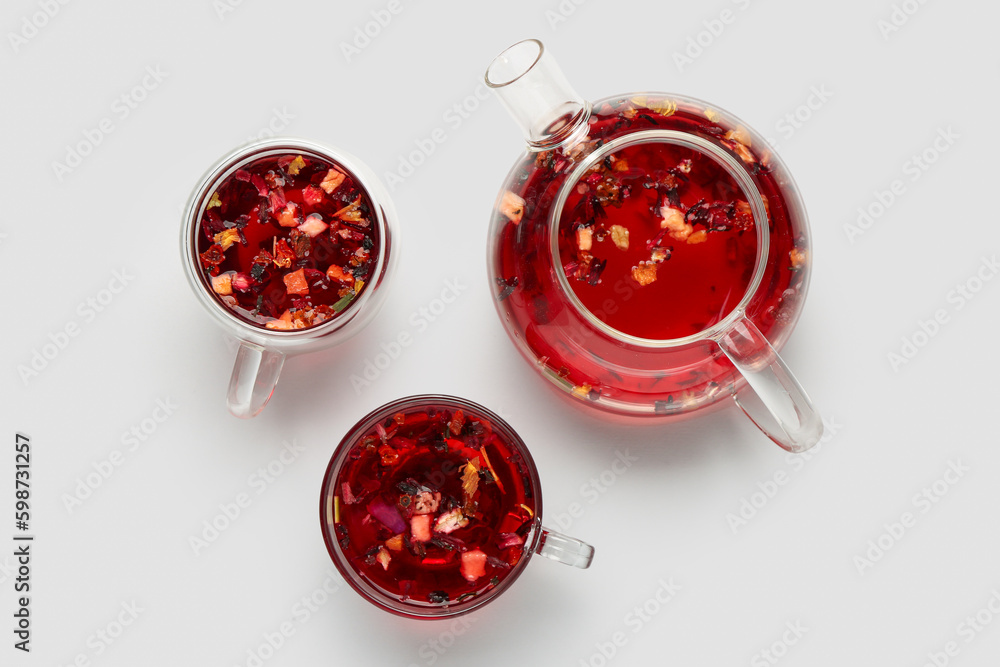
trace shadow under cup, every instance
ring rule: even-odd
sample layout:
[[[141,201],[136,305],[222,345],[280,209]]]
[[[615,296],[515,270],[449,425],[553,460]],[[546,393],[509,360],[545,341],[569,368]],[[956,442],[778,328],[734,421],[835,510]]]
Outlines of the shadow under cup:
[[[585,569],[594,557],[592,546],[542,528],[542,495],[537,469],[524,443],[506,422],[480,405],[453,396],[423,395],[400,399],[380,407],[359,421],[345,436],[332,456],[323,482],[320,500],[320,523],[327,551],[349,585],[368,601],[391,613],[415,619],[447,618],[470,612],[495,599],[519,577],[534,553]]]

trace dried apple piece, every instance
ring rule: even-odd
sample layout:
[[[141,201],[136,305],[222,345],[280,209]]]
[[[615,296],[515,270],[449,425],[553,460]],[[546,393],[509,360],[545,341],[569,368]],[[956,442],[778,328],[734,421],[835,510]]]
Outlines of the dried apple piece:
[[[476,549],[464,552],[461,556],[461,566],[460,570],[463,577],[470,582],[474,582],[486,574],[485,569],[487,558],[487,554],[479,549]]]
[[[503,193],[499,206],[499,211],[509,220],[515,224],[519,223],[523,216],[525,204],[524,199],[509,190]]]
[[[307,217],[303,223],[298,226],[298,230],[306,234],[310,237],[316,237],[328,228],[327,224],[323,222],[321,216],[315,213]]]
[[[354,276],[337,265],[332,265],[327,269],[326,276],[330,279],[341,283],[350,284],[354,283]]]
[[[469,524],[469,519],[465,516],[460,508],[454,508],[438,517],[434,525],[434,531],[441,533],[448,534],[466,526]],[[421,515],[429,517],[430,515]]]
[[[284,278],[287,293],[291,295],[309,295],[309,289],[307,281],[305,277],[304,269],[300,269],[296,271],[285,275]]]
[[[220,295],[232,295],[232,274],[227,272],[216,276],[212,276],[211,280],[213,291]]]
[[[305,203],[314,206],[318,205],[323,201],[324,195],[323,190],[314,186],[310,185],[302,189],[302,198]]]
[[[221,207],[221,200],[217,191],[213,193],[213,194],[209,202],[206,207],[206,210],[216,207]]]
[[[591,250],[593,241],[593,232],[591,228],[587,227],[578,227],[576,231],[576,240],[578,249],[582,251],[587,251]]]
[[[328,194],[332,194],[344,181],[347,175],[337,169],[331,168],[324,177],[320,185],[321,189]]]
[[[617,248],[624,251],[629,249],[629,232],[628,228],[617,224],[611,226],[609,229],[612,240]]]

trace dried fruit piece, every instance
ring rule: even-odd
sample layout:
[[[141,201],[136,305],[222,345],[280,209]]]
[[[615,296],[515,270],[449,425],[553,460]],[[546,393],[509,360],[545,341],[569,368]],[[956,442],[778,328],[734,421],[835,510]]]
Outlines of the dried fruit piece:
[[[472,499],[475,495],[478,489],[479,477],[479,469],[476,463],[475,459],[471,459],[464,465],[462,477],[463,491],[467,499]]]
[[[680,209],[667,205],[663,205],[660,210],[662,218],[660,227],[668,230],[672,238],[683,241],[693,232],[693,226],[686,222],[684,213]]]
[[[486,452],[485,447],[480,447],[480,453],[489,471],[502,494],[505,492],[502,482],[490,461]]]
[[[499,206],[499,211],[509,220],[515,224],[519,223],[523,216],[525,203],[524,199],[509,190],[504,192],[501,198]]]
[[[692,233],[688,236],[686,240],[688,244],[698,244],[703,243],[707,240],[708,236],[708,232],[705,230],[699,230]]]
[[[304,269],[300,269],[284,276],[284,281],[287,293],[291,295],[305,295],[309,294],[309,288],[304,273]]]
[[[218,244],[214,244],[205,251],[200,254],[202,266],[211,270],[213,275],[218,272],[219,265],[224,261],[225,257],[223,249]]]
[[[384,547],[379,547],[379,549],[375,556],[375,560],[382,566],[383,570],[387,570],[391,560],[391,556],[388,550]]]
[[[232,277],[232,288],[240,292],[245,292],[250,289],[252,282],[251,277],[245,273],[235,273]]]
[[[229,249],[232,245],[240,240],[239,231],[234,228],[229,228],[215,235],[214,238],[215,243],[219,245],[224,252]]]
[[[330,265],[325,275],[331,280],[346,284],[352,284],[354,281],[354,276],[337,265]]]
[[[324,177],[320,185],[321,189],[328,194],[332,194],[344,181],[346,177],[344,173],[336,169],[331,168]]]
[[[582,251],[588,251],[592,249],[593,230],[589,227],[578,227],[576,231],[576,240],[578,249]]]
[[[304,158],[300,155],[298,155],[288,164],[287,169],[288,174],[293,175],[297,175],[306,164]]]
[[[794,270],[799,270],[804,267],[807,261],[807,251],[796,248],[794,248],[789,251],[789,256],[791,264],[791,268]]]
[[[485,569],[487,558],[487,554],[478,549],[467,551],[461,555],[461,574],[468,582],[474,582],[481,577],[485,575]]]
[[[333,216],[341,220],[358,223],[362,222],[363,216],[360,206],[360,197],[357,197],[352,203],[336,212]]]
[[[459,409],[453,414],[452,418],[448,423],[448,428],[451,435],[456,436],[460,434],[465,422],[465,418],[463,410]]]
[[[220,295],[232,295],[232,274],[227,272],[216,276],[212,276],[211,280],[213,291]]]
[[[323,201],[324,194],[321,189],[311,185],[309,185],[302,189],[302,197],[304,202],[312,206],[315,206],[319,204]]]
[[[657,264],[652,262],[641,262],[638,266],[633,267],[631,275],[634,280],[641,286],[645,286],[651,284],[656,280],[657,268]]]
[[[413,500],[413,514],[432,514],[436,512],[439,506],[441,498],[440,492],[434,492],[424,491],[417,494]]]
[[[413,540],[419,542],[427,542],[431,540],[433,536],[431,531],[432,519],[432,515],[428,514],[421,514],[419,515],[414,515],[410,520],[411,535]]]
[[[610,228],[610,232],[612,240],[618,249],[623,250],[628,250],[629,246],[629,230],[625,227],[621,225],[612,225]]]
[[[294,202],[288,202],[285,208],[278,213],[276,217],[280,225],[284,227],[295,227],[299,224],[297,216],[298,208]]]
[[[265,323],[266,328],[276,330],[287,330],[295,328],[292,321],[292,316],[290,310],[285,310],[281,317],[269,321]]]
[[[285,239],[279,239],[276,237],[273,244],[273,261],[275,265],[280,268],[290,268],[293,260],[294,261],[296,256]]]
[[[654,263],[661,263],[671,258],[673,247],[654,247],[651,253],[651,261]]]
[[[404,545],[403,532],[392,537],[385,541],[385,546],[392,551],[401,551]]]
[[[216,207],[221,207],[221,200],[217,191],[213,193],[213,194],[209,202],[206,207],[206,210]]]
[[[328,228],[327,224],[323,222],[320,215],[314,213],[307,217],[303,223],[298,226],[298,230],[305,233],[311,238],[316,237]]]
[[[439,516],[434,526],[434,530],[440,533],[448,534],[468,525],[469,521],[460,508],[455,508]],[[429,522],[430,515],[420,515],[427,517]]]

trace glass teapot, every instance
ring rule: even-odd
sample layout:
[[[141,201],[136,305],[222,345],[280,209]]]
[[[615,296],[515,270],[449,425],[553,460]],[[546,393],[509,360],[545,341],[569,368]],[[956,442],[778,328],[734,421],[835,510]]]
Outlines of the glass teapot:
[[[765,434],[788,451],[802,451],[817,443],[823,431],[822,420],[778,353],[798,319],[807,290],[810,266],[809,235],[805,210],[790,174],[763,139],[732,115],[697,100],[672,94],[642,93],[585,101],[575,92],[541,42],[528,39],[505,50],[489,67],[484,78],[525,134],[527,150],[509,174],[495,204],[489,236],[488,264],[497,312],[515,346],[542,376],[573,401],[612,414],[671,418],[702,411],[732,398]]]

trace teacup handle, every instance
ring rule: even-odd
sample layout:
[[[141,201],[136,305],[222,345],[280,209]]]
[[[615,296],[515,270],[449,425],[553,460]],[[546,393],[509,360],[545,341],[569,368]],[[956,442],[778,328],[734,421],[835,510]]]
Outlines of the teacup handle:
[[[734,391],[733,396],[736,403],[761,431],[781,447],[791,452],[803,452],[818,443],[823,433],[823,421],[804,390],[766,338],[745,315],[736,324],[721,333],[716,339],[721,348],[745,379],[762,406],[753,406]]]
[[[229,411],[236,417],[247,419],[259,414],[270,398],[276,386],[285,358],[284,354],[244,341],[240,344],[228,389],[227,398]]]
[[[581,541],[547,529],[543,527],[538,545],[535,552],[547,558],[582,569],[588,568],[593,560],[594,550],[592,546]]]

